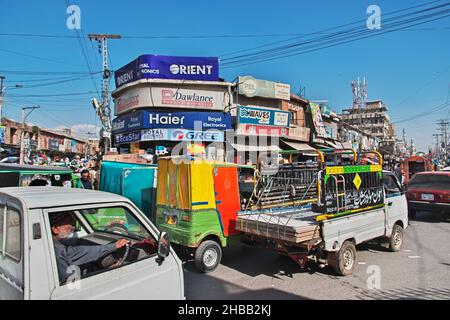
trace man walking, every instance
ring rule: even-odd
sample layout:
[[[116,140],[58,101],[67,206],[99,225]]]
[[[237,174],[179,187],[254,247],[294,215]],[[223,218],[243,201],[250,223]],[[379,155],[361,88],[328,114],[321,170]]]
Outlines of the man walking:
[[[93,189],[93,185],[91,180],[90,173],[88,169],[83,169],[81,172],[81,177],[77,184],[77,188],[88,189]]]

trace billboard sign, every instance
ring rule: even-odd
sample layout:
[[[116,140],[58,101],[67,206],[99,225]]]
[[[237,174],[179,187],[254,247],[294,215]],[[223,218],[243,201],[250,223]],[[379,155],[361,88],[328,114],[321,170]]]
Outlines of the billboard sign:
[[[141,141],[152,141],[165,140],[169,140],[169,130],[167,129],[146,129],[141,131]]]
[[[219,62],[217,57],[191,57],[173,56],[151,55],[142,55],[116,71],[115,72],[115,79],[116,89],[131,82],[143,79],[166,79],[187,80],[210,81],[219,81]]]
[[[194,130],[195,129],[202,131],[211,129],[220,130],[232,130],[231,117],[230,113],[216,112],[165,112],[139,111],[130,115],[120,116],[113,120],[113,131],[117,133],[129,131],[134,131],[138,129],[169,128],[177,128]]]
[[[319,104],[311,102],[310,105],[310,109],[312,116],[314,126],[316,130],[316,135],[319,137],[326,138],[328,137],[324,124],[322,117],[320,106]]]
[[[5,129],[7,129],[3,126],[0,126],[0,144],[3,143],[4,143],[5,137]]]
[[[283,127],[269,126],[253,125],[243,124],[239,124],[237,128],[236,133],[242,135],[250,135],[273,136],[288,136],[289,134],[289,128]]]
[[[137,88],[132,88],[119,95],[114,99],[115,107],[115,115],[119,115],[134,109],[142,108],[155,107],[182,108],[206,110],[223,110],[229,99],[224,90],[199,90],[175,88],[163,87],[141,87]]]
[[[53,139],[49,139],[48,142],[48,150],[57,151],[59,151],[59,144],[60,146],[59,140]]]
[[[250,76],[238,76],[239,89],[239,93],[248,97],[255,97],[255,96],[267,98],[277,99],[290,100],[290,85],[276,82],[256,79]]]
[[[243,106],[239,106],[238,111],[238,123],[241,124],[266,125],[270,126],[289,127],[290,119],[290,112],[285,111],[263,108]]]
[[[115,142],[118,144],[132,143],[133,142],[140,141],[141,137],[141,133],[140,131],[137,131],[133,132],[120,134],[116,134],[115,137]]]
[[[170,140],[175,141],[188,141],[211,142],[224,142],[224,131],[200,131],[181,129],[170,129]]]

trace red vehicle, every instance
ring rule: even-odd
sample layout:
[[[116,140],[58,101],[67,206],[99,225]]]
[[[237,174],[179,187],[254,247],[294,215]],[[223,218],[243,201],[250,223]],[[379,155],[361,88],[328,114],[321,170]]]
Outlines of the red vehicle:
[[[409,158],[404,160],[401,164],[401,168],[404,176],[404,180],[403,182],[404,184],[408,184],[408,183],[414,175],[415,173],[428,171],[432,171],[433,169],[433,165],[432,161],[428,158],[423,156],[413,156]]]
[[[417,211],[426,211],[446,213],[450,213],[450,172],[440,171],[442,172],[426,172],[416,173],[410,181],[408,185],[408,189],[406,193],[410,218],[414,217]]]

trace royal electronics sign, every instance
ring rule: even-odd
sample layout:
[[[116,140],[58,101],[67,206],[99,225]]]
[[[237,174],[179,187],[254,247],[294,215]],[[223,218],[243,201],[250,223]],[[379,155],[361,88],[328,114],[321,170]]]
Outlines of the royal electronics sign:
[[[238,79],[238,83],[239,93],[248,97],[255,97],[255,96],[267,98],[277,99],[290,100],[290,85],[281,83],[263,80],[259,80],[254,78],[250,76],[239,76]]]
[[[215,130],[201,131],[190,130],[182,129],[162,129],[159,128],[155,129],[146,129],[129,133],[119,134],[115,134],[115,142],[118,144],[123,144],[136,142],[143,141],[177,141],[210,142],[223,142],[225,137],[224,132]]]
[[[138,129],[165,128],[174,128],[205,131],[210,129],[221,130],[228,130],[232,128],[231,123],[231,116],[229,113],[215,112],[156,112],[140,111],[133,114],[119,117],[113,120],[113,131],[116,133],[128,131],[134,131]]]
[[[242,124],[265,125],[270,126],[289,127],[290,119],[290,113],[285,111],[281,111],[270,109],[252,107],[244,106],[239,106],[238,111],[238,123]]]
[[[217,57],[189,57],[171,56],[149,55],[142,55],[115,72],[115,77],[116,89],[126,84],[137,80],[153,78],[166,79],[193,80],[208,81],[219,81],[219,63]]]
[[[225,94],[225,91],[203,90],[197,90],[176,88],[146,87],[139,87],[137,88],[131,88],[127,90],[114,99],[115,107],[115,115],[119,115],[134,109],[153,107],[160,107],[192,109],[209,110],[218,110],[223,111],[225,106],[228,102],[228,95]]]

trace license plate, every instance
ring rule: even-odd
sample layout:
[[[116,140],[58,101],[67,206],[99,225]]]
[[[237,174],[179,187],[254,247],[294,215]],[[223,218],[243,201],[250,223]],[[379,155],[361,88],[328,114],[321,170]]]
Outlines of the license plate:
[[[432,194],[421,194],[421,200],[434,201],[434,195]]]

